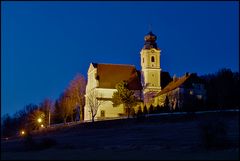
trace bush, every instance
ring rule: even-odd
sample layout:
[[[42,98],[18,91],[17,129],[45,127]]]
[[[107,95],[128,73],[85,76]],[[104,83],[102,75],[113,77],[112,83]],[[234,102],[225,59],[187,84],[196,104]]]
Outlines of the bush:
[[[148,114],[148,111],[146,105],[145,105],[143,109],[143,111],[144,115]]]
[[[49,148],[57,144],[56,140],[55,140],[51,138],[44,138],[39,141],[41,142],[36,142],[33,138],[31,134],[28,134],[24,139],[24,145],[26,150],[41,150]]]
[[[148,114],[153,114],[154,112],[152,104],[149,108],[148,112],[150,113]]]
[[[130,111],[130,116],[134,117],[135,118],[136,117],[136,113],[134,108],[131,108]]]
[[[33,138],[31,134],[28,133],[25,137],[24,140],[24,146],[26,149],[27,150],[32,150],[36,149],[36,143]]]
[[[40,143],[38,147],[38,149],[44,149],[51,148],[51,147],[56,145],[57,143],[55,139],[49,138],[43,138]]]
[[[205,148],[209,149],[210,148],[221,148],[226,147],[228,142],[227,141],[227,127],[226,123],[223,122],[219,120],[209,120],[211,121],[206,121],[200,125],[201,133],[202,144]]]
[[[145,119],[145,115],[142,111],[140,106],[137,112],[137,120],[139,121],[143,121]]]
[[[143,113],[140,106],[139,105],[137,113],[137,117],[144,115],[143,114]]]
[[[154,106],[154,113],[160,113],[161,112],[161,108],[158,104],[155,108]]]

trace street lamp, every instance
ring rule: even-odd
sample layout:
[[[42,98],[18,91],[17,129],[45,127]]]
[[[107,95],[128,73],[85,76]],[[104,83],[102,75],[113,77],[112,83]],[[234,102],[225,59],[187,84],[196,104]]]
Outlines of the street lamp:
[[[19,133],[23,136],[25,135],[25,131],[23,130]]]
[[[40,119],[39,117],[37,121],[39,122],[37,123],[39,123],[43,122],[42,121],[41,117]]]

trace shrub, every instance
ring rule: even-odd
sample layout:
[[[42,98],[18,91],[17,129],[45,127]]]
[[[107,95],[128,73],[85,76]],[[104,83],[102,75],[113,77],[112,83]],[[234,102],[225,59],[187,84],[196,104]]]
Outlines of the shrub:
[[[153,114],[154,112],[152,104],[151,107],[150,105],[148,112],[149,110],[149,114]]]
[[[161,108],[158,104],[155,108],[154,106],[154,113],[160,113],[161,112]]]
[[[36,149],[36,143],[31,134],[28,133],[25,137],[24,140],[24,146],[26,149],[27,150],[32,150]]]
[[[143,116],[143,113],[140,106],[139,105],[137,113],[137,117],[141,116],[142,114]]]
[[[140,121],[144,120],[145,116],[145,115],[142,111],[141,107],[139,105],[139,108],[137,112],[137,120]]]
[[[25,136],[24,141],[24,146],[26,150],[41,150],[49,148],[57,144],[56,140],[51,138],[44,138],[39,141],[41,142],[36,142],[33,138],[31,134],[29,134]]]
[[[227,125],[223,121],[217,120],[210,120],[206,121],[200,125],[201,133],[202,145],[206,148],[222,148],[226,146],[227,144]]]
[[[143,109],[143,111],[144,115],[148,114],[148,111],[146,105],[145,105]]]
[[[56,145],[57,143],[55,139],[49,138],[43,138],[39,144],[38,147],[38,149],[46,149]]]
[[[132,108],[130,110],[130,116],[134,117],[135,119],[136,115],[135,110],[136,109]]]

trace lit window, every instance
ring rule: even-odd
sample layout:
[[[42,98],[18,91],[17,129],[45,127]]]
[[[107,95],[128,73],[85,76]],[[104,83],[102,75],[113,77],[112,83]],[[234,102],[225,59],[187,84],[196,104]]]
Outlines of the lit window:
[[[151,57],[151,62],[152,62],[156,61],[154,60],[154,56]]]
[[[202,95],[197,95],[197,99],[200,100],[202,99]]]
[[[189,95],[193,95],[193,91],[191,89],[189,93],[191,94]]]

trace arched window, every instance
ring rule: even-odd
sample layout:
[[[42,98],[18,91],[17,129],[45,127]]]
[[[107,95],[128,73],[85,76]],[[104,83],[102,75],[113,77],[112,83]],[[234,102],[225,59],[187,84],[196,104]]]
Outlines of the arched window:
[[[151,57],[151,62],[152,62],[156,61],[154,60],[154,56]]]
[[[143,59],[143,64],[144,62],[144,57]]]

